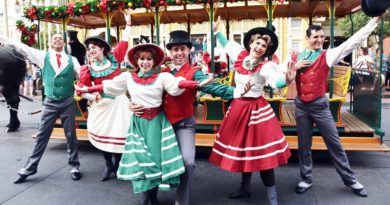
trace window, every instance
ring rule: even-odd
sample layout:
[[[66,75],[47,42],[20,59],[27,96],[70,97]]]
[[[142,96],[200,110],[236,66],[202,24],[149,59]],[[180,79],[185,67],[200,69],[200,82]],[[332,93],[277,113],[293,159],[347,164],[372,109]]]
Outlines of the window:
[[[291,51],[300,51],[301,50],[300,47],[301,42],[297,41],[292,41],[291,44]]]
[[[302,19],[300,19],[292,18],[291,21],[291,27],[294,28],[301,28],[302,26]]]
[[[241,41],[242,37],[241,34],[234,34],[233,37],[233,41],[234,41],[241,45]]]
[[[194,48],[193,52],[196,53],[203,50],[203,40],[206,36],[207,38],[207,34],[191,34],[190,37],[192,39],[190,39],[192,43]]]
[[[302,42],[305,35],[305,32],[304,32],[302,19],[298,18],[291,18],[290,21],[289,37],[292,42],[293,46],[295,46],[299,48],[301,43]]]

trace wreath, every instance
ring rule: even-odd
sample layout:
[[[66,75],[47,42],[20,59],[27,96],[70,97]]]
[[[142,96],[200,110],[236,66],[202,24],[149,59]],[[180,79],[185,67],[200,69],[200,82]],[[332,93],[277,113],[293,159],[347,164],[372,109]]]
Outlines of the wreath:
[[[143,8],[149,9],[153,7],[167,6],[170,5],[174,6],[190,4],[205,4],[213,2],[232,2],[245,1],[243,0],[90,0],[83,2],[71,2],[63,5],[57,6],[36,6],[34,5],[23,10],[24,16],[30,20],[47,19],[53,19],[66,18],[72,16],[76,16],[87,15],[93,13],[101,12],[108,13],[112,11],[119,10]],[[282,4],[288,0],[274,0],[272,1],[278,4]],[[267,0],[263,0],[264,4]]]
[[[36,39],[36,35],[38,26],[37,24],[31,24],[30,26],[26,26],[24,22],[22,20],[18,20],[17,22],[16,20],[16,26],[19,31],[21,31],[21,41],[25,44],[29,46],[33,46],[37,43]]]

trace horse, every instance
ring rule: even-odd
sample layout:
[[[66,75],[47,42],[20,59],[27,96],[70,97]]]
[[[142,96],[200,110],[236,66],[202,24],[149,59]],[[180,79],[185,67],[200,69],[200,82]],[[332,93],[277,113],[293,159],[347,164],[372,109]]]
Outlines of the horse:
[[[9,132],[13,132],[17,130],[20,126],[20,122],[17,115],[17,111],[19,107],[20,98],[19,95],[19,87],[22,82],[24,77],[26,73],[26,65],[25,56],[22,51],[18,51],[17,48],[11,45],[1,45],[0,48],[0,92],[4,97],[8,108],[10,112],[10,119],[9,124],[6,125],[7,129],[4,131]]]

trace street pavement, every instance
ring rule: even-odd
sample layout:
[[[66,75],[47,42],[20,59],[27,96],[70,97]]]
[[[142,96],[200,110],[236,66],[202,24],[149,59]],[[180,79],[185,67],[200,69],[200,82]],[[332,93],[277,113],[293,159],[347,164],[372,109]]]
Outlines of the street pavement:
[[[40,114],[29,116],[27,112],[39,109],[41,105],[38,97],[34,97],[34,103],[23,100],[20,106],[21,112],[19,116],[22,123],[20,130],[14,133],[3,133],[9,117],[8,111],[1,105],[0,108],[0,204],[9,205],[74,205],[84,204],[103,205],[109,204],[120,205],[136,205],[139,196],[133,195],[130,181],[111,180],[104,182],[99,181],[104,167],[104,161],[101,153],[88,142],[79,142],[79,155],[81,166],[82,179],[78,181],[71,180],[69,169],[67,165],[66,144],[64,140],[51,140],[39,165],[38,173],[28,178],[27,182],[16,185],[12,183],[17,177],[16,173],[26,162],[27,158],[31,153],[33,142],[32,135],[36,133]],[[366,199],[354,195],[350,189],[344,186],[333,166],[327,153],[317,151],[313,153],[314,157],[314,183],[313,188],[306,193],[301,195],[295,194],[294,189],[299,180],[299,172],[297,154],[293,150],[293,155],[290,159],[289,164],[276,169],[276,176],[279,204],[294,205],[386,205],[390,204],[390,155],[386,153],[362,152],[347,152],[352,167],[362,184],[364,184],[369,195]],[[266,191],[261,182],[259,174],[255,173],[252,180],[252,197],[247,199],[230,200],[226,196],[238,187],[241,174],[226,172],[208,163],[207,158],[210,152],[210,148],[198,148],[196,161],[197,165],[193,185],[191,201],[192,205],[244,205],[267,204]],[[390,105],[386,103],[383,107],[383,127],[386,132],[385,143],[390,146],[390,119],[385,116],[390,116]],[[169,205],[174,204],[175,191],[159,191],[159,198],[162,205]]]

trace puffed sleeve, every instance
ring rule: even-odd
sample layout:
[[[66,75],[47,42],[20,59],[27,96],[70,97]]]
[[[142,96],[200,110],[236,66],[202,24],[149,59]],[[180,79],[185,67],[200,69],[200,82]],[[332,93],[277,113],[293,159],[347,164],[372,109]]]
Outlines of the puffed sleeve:
[[[103,90],[105,94],[112,96],[118,96],[124,94],[127,90],[127,81],[131,74],[127,72],[123,72],[123,73],[118,76],[117,76],[111,80],[105,80],[102,82],[103,86]]]
[[[77,84],[80,87],[84,87],[84,86],[88,87],[92,86],[91,80],[90,73],[89,69],[87,65],[84,65],[80,67],[80,76],[79,80]],[[95,95],[93,95],[89,93],[82,93],[78,91],[76,91],[76,93],[77,95],[82,97],[86,99],[93,100],[95,99]]]
[[[169,73],[164,72],[159,74],[162,80],[162,83],[165,91],[169,93],[168,94],[173,96],[177,96],[181,94],[186,90],[184,89],[179,88],[179,82],[186,79],[182,77],[176,77]]]
[[[283,71],[284,69],[279,68],[277,64],[273,62],[269,62],[265,64],[264,64],[259,73],[261,77],[262,77],[265,79],[266,83],[266,85],[270,85],[273,88],[277,89],[285,87],[287,85],[285,81],[285,74]]]
[[[88,86],[88,87],[92,85],[91,81],[90,72],[90,71],[87,65],[84,65],[80,67],[80,74],[79,85],[82,86]]]
[[[121,64],[124,59],[127,52],[128,46],[128,42],[126,41],[120,41],[116,46],[113,53],[114,56],[118,62],[118,64]]]

